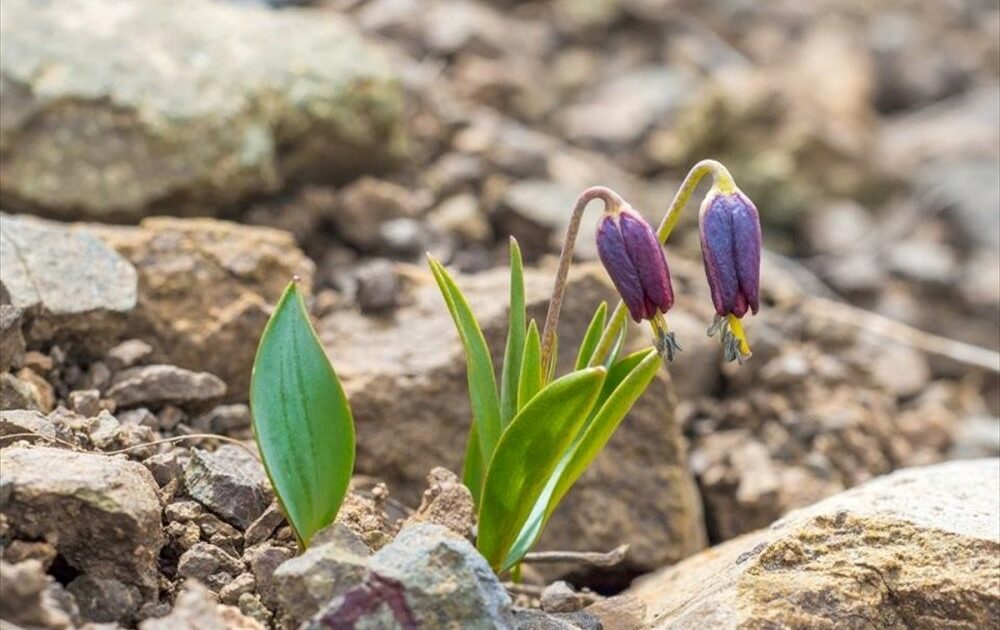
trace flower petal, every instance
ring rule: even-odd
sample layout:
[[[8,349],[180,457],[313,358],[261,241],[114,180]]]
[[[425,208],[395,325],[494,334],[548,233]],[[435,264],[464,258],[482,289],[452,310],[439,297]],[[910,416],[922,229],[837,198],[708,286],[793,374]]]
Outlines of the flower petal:
[[[600,220],[597,231],[597,246],[600,259],[618,292],[626,305],[634,321],[638,322],[642,320],[645,312],[645,302],[643,292],[638,275],[627,252],[623,238],[616,221],[611,216],[605,215]]]
[[[742,294],[753,313],[757,314],[759,307],[759,285],[762,236],[758,211],[752,202],[744,195],[737,193],[736,197],[741,201],[733,210],[732,218],[733,226],[736,269]]]
[[[631,210],[623,210],[620,215],[620,225],[626,249],[636,271],[646,299],[652,306],[652,312],[647,308],[647,318],[654,316],[657,310],[666,313],[673,304],[673,293],[665,257],[663,250],[652,229],[642,216]]]
[[[740,292],[740,285],[736,268],[732,214],[731,210],[732,196],[717,194],[706,200],[706,205],[700,214],[700,232],[704,265],[714,305],[718,314],[723,316],[733,312],[737,305],[737,296]]]

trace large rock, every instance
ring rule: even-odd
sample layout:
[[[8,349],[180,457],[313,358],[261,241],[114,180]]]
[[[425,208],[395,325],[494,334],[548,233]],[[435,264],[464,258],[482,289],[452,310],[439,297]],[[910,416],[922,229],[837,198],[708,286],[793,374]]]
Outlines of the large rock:
[[[653,628],[870,628],[985,628],[1000,625],[1000,514],[1000,460],[987,459],[902,470],[795,512],[770,527],[730,541],[640,581],[630,592],[649,604],[647,620]]]
[[[0,213],[0,296],[3,302],[23,310],[29,337],[39,341],[48,341],[57,334],[64,336],[73,335],[90,346],[100,346],[99,341],[116,332],[137,304],[137,272],[127,260],[89,233],[33,217]]]
[[[148,470],[140,464],[107,456],[49,448],[30,448],[12,447],[0,451],[0,464],[3,474],[0,484],[0,494],[3,498],[3,510],[15,538],[44,539],[55,545],[63,558],[73,567],[95,578],[116,580],[139,588],[146,598],[155,598],[158,584],[157,558],[162,544],[161,513],[156,484]]]
[[[0,74],[4,95],[4,115],[0,123],[0,192],[15,205],[63,218],[137,219],[158,207],[185,213],[211,214],[255,194],[277,191],[289,177],[310,177],[341,181],[368,170],[381,169],[404,153],[403,92],[383,55],[332,12],[284,11],[201,0],[152,4],[129,0],[85,0],[39,4],[24,0],[3,3]]]
[[[113,399],[122,408],[145,405],[156,406],[168,404],[202,403],[220,398],[226,393],[226,385],[217,377],[208,373],[199,373],[169,365],[148,365],[129,368],[118,373],[106,393],[107,397]]]
[[[225,520],[241,529],[245,529],[267,509],[273,498],[268,479],[261,463],[245,449],[228,443],[211,452],[193,448],[190,461],[184,471],[184,483],[189,495]]]
[[[145,220],[137,227],[90,225],[89,229],[131,261],[137,268],[142,289],[137,309],[130,322],[131,335],[155,345],[156,359],[185,368],[215,374],[226,382],[230,399],[246,399],[256,343],[273,306],[292,277],[297,275],[308,290],[315,266],[296,246],[290,234],[281,231],[207,219],[180,219],[160,217]]]
[[[335,312],[320,322],[320,335],[348,393],[360,431],[357,452],[357,471],[382,477],[405,501],[415,504],[420,500],[424,476],[437,465],[460,471],[471,416],[461,346],[438,289],[428,277],[415,288],[412,303],[386,318],[363,317],[348,311]],[[674,416],[674,401],[665,371],[653,383],[619,429],[606,448],[566,498],[547,527],[539,548],[591,550],[610,549],[625,542],[632,544],[627,566],[646,570],[684,557],[705,546],[700,500],[686,467],[686,449]],[[565,299],[560,327],[561,370],[565,370],[598,302],[617,297],[602,269],[595,265],[576,265]],[[508,277],[504,270],[456,278],[479,319],[496,360],[502,358],[507,322]],[[552,280],[551,270],[526,270],[526,287],[530,316],[543,320]],[[684,356],[674,365],[683,366]],[[642,331],[643,342],[650,333]]]
[[[361,627],[398,628],[427,628],[450,627],[496,629],[512,627],[511,599],[485,560],[468,541],[439,525],[425,523],[403,529],[393,542],[371,557],[370,572],[363,583],[336,597],[307,627],[311,629]]]

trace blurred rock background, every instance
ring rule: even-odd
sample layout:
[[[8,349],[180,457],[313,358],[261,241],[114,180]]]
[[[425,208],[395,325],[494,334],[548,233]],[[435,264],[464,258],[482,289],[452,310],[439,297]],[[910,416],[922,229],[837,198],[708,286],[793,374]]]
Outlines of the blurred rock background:
[[[989,0],[760,2],[737,0],[321,0],[314,2],[83,0],[3,0],[0,15],[0,317],[4,414],[0,435],[40,431],[101,452],[201,430],[249,439],[248,382],[255,345],[275,299],[293,274],[311,288],[319,331],[354,403],[360,437],[358,472],[384,481],[403,505],[418,505],[427,472],[438,465],[458,470],[469,417],[457,339],[423,262],[428,251],[456,269],[493,347],[499,349],[505,315],[507,235],[516,235],[526,254],[532,315],[543,313],[553,261],[576,194],[591,184],[611,185],[652,220],[658,220],[688,168],[706,156],[723,161],[760,209],[768,251],[764,267],[765,307],[747,324],[756,355],[746,367],[722,366],[716,342],[703,336],[712,314],[698,257],[695,202],[667,248],[679,297],[670,319],[686,349],[658,380],[554,519],[542,547],[596,550],[630,542],[632,553],[616,571],[551,570],[582,585],[617,592],[632,578],[768,524],[789,511],[902,467],[1000,453],[1000,27],[1000,6]],[[179,587],[178,557],[200,539],[239,555],[262,541],[168,517],[160,571],[145,565],[131,584],[121,623],[158,615]],[[595,305],[614,294],[593,258],[594,204],[584,222],[561,333],[565,350],[579,337]],[[181,479],[193,456],[187,444],[136,451],[170,501],[201,501]],[[267,590],[244,580],[229,602],[264,624],[285,614]],[[258,553],[244,559],[256,575]]]

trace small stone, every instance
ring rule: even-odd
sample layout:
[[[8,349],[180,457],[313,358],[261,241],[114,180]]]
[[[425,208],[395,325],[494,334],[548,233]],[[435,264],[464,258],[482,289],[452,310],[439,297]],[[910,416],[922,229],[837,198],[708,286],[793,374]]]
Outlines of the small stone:
[[[196,448],[192,450],[191,457],[184,474],[185,486],[190,496],[226,520],[244,530],[265,511],[273,499],[266,473],[259,461],[242,448],[226,444],[211,452]]]
[[[487,240],[490,236],[491,230],[489,223],[479,201],[476,196],[470,193],[464,193],[446,199],[427,215],[428,222],[435,228],[443,233],[454,233],[466,242],[479,242]]]
[[[154,427],[164,431],[173,431],[179,424],[187,419],[187,415],[183,410],[176,406],[172,405],[166,405],[157,413]]]
[[[66,590],[74,596],[82,618],[87,621],[98,623],[116,623],[128,626],[132,624],[142,599],[137,588],[124,584],[117,580],[96,578],[89,575],[83,575],[75,579],[67,585]]]
[[[255,578],[257,586],[257,591],[260,595],[263,602],[270,608],[276,608],[280,603],[276,583],[274,579],[274,573],[278,566],[293,556],[294,552],[289,548],[277,545],[272,542],[266,542],[249,548],[244,551],[243,558],[244,563],[249,567]]]
[[[52,422],[39,411],[20,409],[22,410],[5,410],[0,413],[0,437],[22,433],[32,433],[49,438],[56,438],[56,429]]]
[[[151,412],[148,408],[144,407],[133,408],[115,413],[121,424],[132,424],[151,427],[149,428],[159,428],[159,421],[156,415]]]
[[[517,610],[514,616],[514,630],[602,630],[600,623],[596,618],[581,612],[574,613],[570,615],[564,614],[552,614],[539,610],[529,609]]]
[[[201,541],[201,531],[197,524],[190,522],[186,523],[176,522],[170,522],[164,528],[164,532],[170,544],[177,549],[186,551]]]
[[[390,182],[367,177],[363,177],[343,189],[340,193],[339,207],[331,219],[339,235],[347,242],[363,250],[372,251],[383,245],[380,227],[386,222],[397,219],[417,217],[420,211],[417,201],[411,190]]]
[[[252,523],[247,527],[244,536],[246,546],[252,546],[263,542],[272,535],[277,527],[285,522],[285,517],[276,501],[271,503],[265,511]]]
[[[208,543],[198,542],[185,551],[178,560],[177,572],[180,577],[199,579],[204,583],[210,576],[223,571],[231,576],[240,574],[244,571],[244,566],[240,559],[229,555],[221,549]]]
[[[33,392],[33,397],[37,404],[40,410],[46,413],[50,412],[55,406],[55,395],[53,387],[46,379],[30,368],[24,367],[19,370],[16,374],[17,378],[23,382],[28,384]]]
[[[58,552],[54,546],[49,543],[41,541],[34,541],[12,540],[3,551],[3,560],[12,564],[16,564],[28,560],[37,560],[46,572],[56,557]]]
[[[549,613],[563,613],[574,612],[583,608],[585,604],[585,600],[565,581],[556,581],[545,588],[541,594],[540,603],[542,610]]]
[[[195,520],[205,537],[210,539],[234,541],[240,539],[240,532],[232,526],[211,513],[206,512],[198,516]]]
[[[251,593],[245,593],[239,596],[238,606],[241,612],[248,617],[255,620],[265,627],[270,627],[273,617],[273,613],[263,604],[261,596]]]
[[[191,423],[192,427],[198,431],[219,434],[225,434],[249,428],[251,424],[251,416],[249,407],[245,404],[228,404],[216,406],[211,410],[193,419]]]
[[[41,407],[38,401],[33,387],[8,372],[0,373],[0,410],[33,410],[40,411]]]
[[[285,561],[273,572],[273,579],[284,611],[298,624],[317,614],[320,608],[333,598],[360,584],[367,573],[367,563],[370,553],[366,546],[349,530],[340,524],[333,524],[332,531],[324,539],[330,541],[317,544],[314,540],[303,554]]]
[[[354,274],[357,286],[356,299],[358,305],[363,313],[378,313],[391,310],[398,304],[401,286],[398,275],[392,262],[385,259],[377,259],[368,262],[358,267]]]
[[[118,373],[106,393],[107,397],[114,399],[120,407],[131,407],[143,405],[202,403],[218,399],[226,394],[226,384],[215,376],[206,372],[196,372],[170,365],[149,365],[130,368]]]
[[[131,339],[122,342],[111,349],[105,355],[104,360],[111,370],[118,371],[138,365],[152,355],[154,349],[147,343],[138,339]]]
[[[389,521],[380,503],[354,492],[348,492],[337,515],[337,522],[342,524],[352,531],[371,549],[375,550],[379,549],[392,540],[396,529]]]
[[[107,364],[102,361],[96,361],[91,363],[83,380],[79,385],[79,388],[86,389],[96,389],[103,391],[107,388],[111,381],[111,371]]]
[[[38,375],[44,377],[50,373],[54,367],[53,359],[49,356],[36,350],[30,350],[25,353],[22,360],[22,367],[30,370],[34,372]]]
[[[204,511],[200,504],[195,501],[185,500],[171,503],[166,506],[163,513],[166,520],[172,522],[179,522],[184,523],[194,521],[204,513]]]
[[[177,598],[173,610],[165,617],[146,620],[139,624],[139,630],[189,630],[195,628],[199,630],[265,630],[265,626],[256,621],[245,616],[238,608],[216,604],[212,592],[196,582],[190,581],[185,583],[184,590]]]
[[[219,590],[219,598],[222,603],[229,605],[237,605],[242,594],[251,593],[256,589],[256,581],[253,573],[241,573]]]
[[[178,459],[176,451],[173,450],[162,453],[155,454],[141,461],[150,471],[157,483],[162,487],[175,480],[180,479],[182,473],[182,469]]]
[[[82,572],[138,587],[145,597],[154,597],[157,590],[157,559],[162,542],[161,509],[155,482],[147,469],[140,464],[123,459],[45,447],[11,447],[0,450],[0,467],[3,471],[0,492],[4,497],[4,513],[15,537],[49,540],[70,564]]]
[[[88,420],[88,431],[91,443],[98,448],[103,450],[117,438],[121,424],[116,418],[106,411],[102,411],[95,417]]]
[[[95,389],[79,390],[70,392],[67,399],[71,410],[82,415],[89,417],[97,416],[101,412],[100,399],[100,391]]]
[[[404,526],[422,522],[430,522],[444,526],[462,537],[472,540],[475,523],[475,508],[471,493],[451,471],[441,467],[433,468],[427,478],[428,488],[424,493],[421,504],[413,515],[408,518]]]
[[[2,620],[0,624],[6,627],[9,622],[13,627],[65,629],[75,627],[73,621],[77,611],[65,605],[55,592],[58,586],[51,577],[47,575],[38,561],[29,560],[16,565],[0,560],[0,601],[2,601]]]
[[[6,372],[12,368],[20,368],[25,352],[25,342],[22,332],[22,320],[23,310],[9,304],[0,304],[0,372]]]

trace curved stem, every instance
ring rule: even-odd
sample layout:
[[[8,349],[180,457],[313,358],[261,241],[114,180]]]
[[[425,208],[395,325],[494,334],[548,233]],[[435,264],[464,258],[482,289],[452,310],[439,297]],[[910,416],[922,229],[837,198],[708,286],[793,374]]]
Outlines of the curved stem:
[[[624,200],[616,193],[607,187],[598,186],[587,189],[580,194],[574,206],[570,221],[567,227],[559,261],[559,264],[541,338],[541,373],[545,375],[550,373],[555,336],[568,274],[583,213],[587,205],[595,199],[601,199],[607,207],[624,206]]]
[[[701,180],[710,173],[713,177],[713,185],[724,193],[731,193],[735,188],[734,180],[726,167],[716,160],[706,159],[699,162],[691,168],[674,197],[657,230],[657,236],[661,244],[665,244],[679,220],[681,214]],[[626,320],[627,312],[623,302],[619,301],[613,312],[588,365],[592,367],[601,364],[606,357]]]

